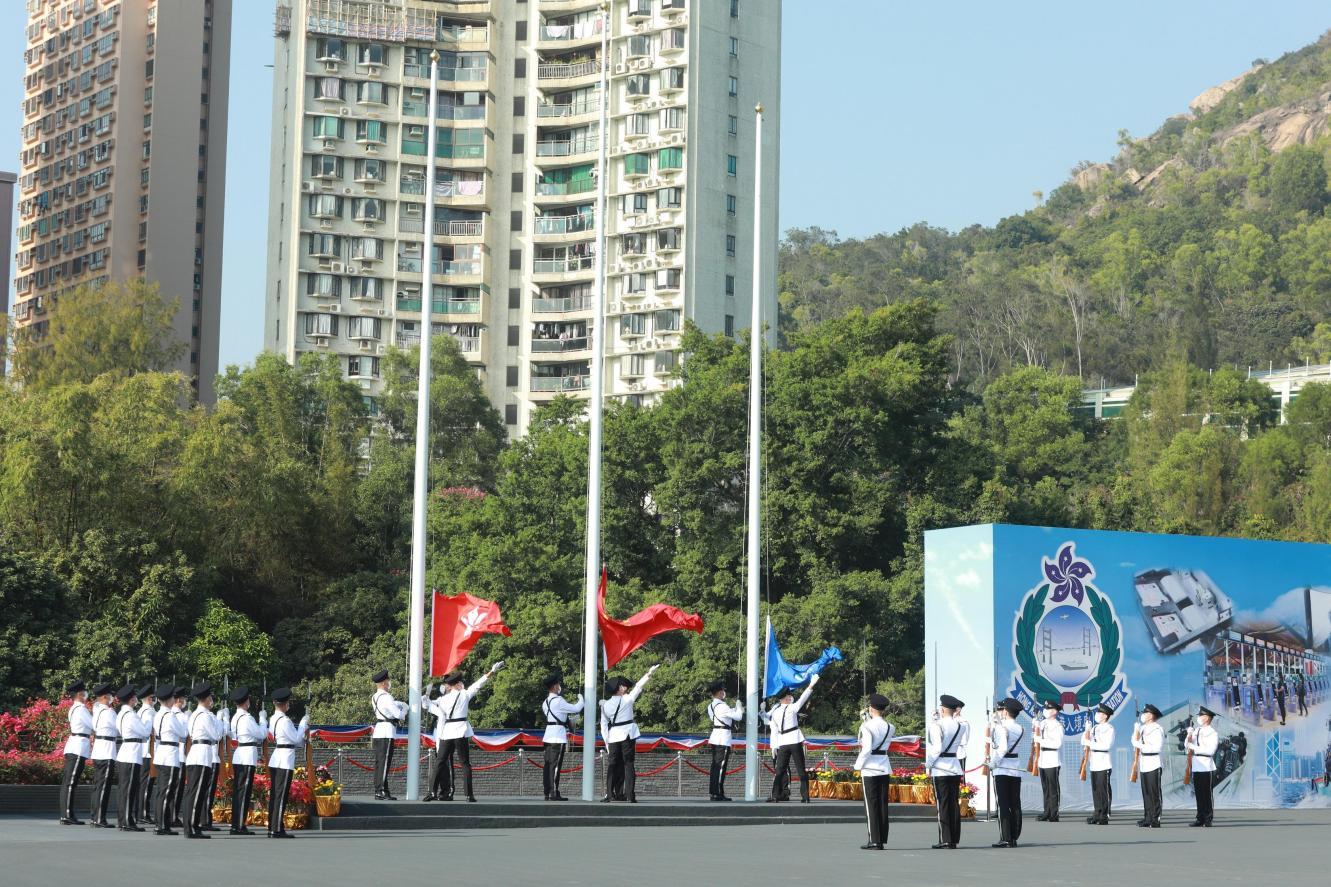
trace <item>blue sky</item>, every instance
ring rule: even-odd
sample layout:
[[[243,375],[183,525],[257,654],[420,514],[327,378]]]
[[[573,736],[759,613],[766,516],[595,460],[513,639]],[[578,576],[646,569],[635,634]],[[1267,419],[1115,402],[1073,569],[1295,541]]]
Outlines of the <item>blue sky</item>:
[[[923,221],[952,229],[995,220],[1033,205],[1032,191],[1052,191],[1079,159],[1104,160],[1114,153],[1118,129],[1145,135],[1204,89],[1245,70],[1253,58],[1273,58],[1313,41],[1331,26],[1331,10],[1324,0],[1270,0],[1259,9],[1245,0],[1124,0],[1112,7],[1033,0],[1015,4],[984,2],[919,3],[788,0],[784,4],[781,227],[828,227],[847,237],[861,237]],[[221,364],[250,362],[260,347],[268,165],[272,1],[235,0],[221,347]],[[22,4],[10,0],[3,15],[8,26],[0,29],[0,105],[8,122],[0,133],[0,168],[17,168],[24,47]],[[745,0],[745,12],[775,0]]]

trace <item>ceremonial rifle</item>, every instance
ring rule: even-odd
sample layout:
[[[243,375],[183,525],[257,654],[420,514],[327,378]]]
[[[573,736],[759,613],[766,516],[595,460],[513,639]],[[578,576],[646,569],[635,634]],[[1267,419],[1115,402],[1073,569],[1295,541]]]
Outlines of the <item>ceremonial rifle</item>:
[[[1083,755],[1080,763],[1079,774],[1079,779],[1086,782],[1089,757],[1091,749],[1090,743],[1083,745]],[[1095,724],[1093,719],[1089,729],[1091,741],[1094,742],[1094,734]]]
[[[148,777],[153,780],[158,776],[155,763],[155,746],[156,734],[155,730],[156,712],[154,709],[154,714],[149,723],[149,738],[148,742],[149,758],[150,762],[148,772]],[[155,676],[153,688],[154,697],[158,699],[158,680]],[[160,697],[158,703],[160,706]]]
[[[1034,775],[1038,775],[1038,759],[1040,752],[1040,726],[1046,718],[1041,717],[1039,721],[1033,720],[1033,731],[1030,758],[1027,769],[1030,774]]]
[[[305,740],[305,751],[306,777],[312,799],[313,798],[316,781],[313,764],[312,745],[308,729],[307,729]],[[308,718],[312,704],[312,697],[311,682],[307,680],[307,687],[305,716]]]
[[[1130,783],[1138,782],[1141,752],[1141,748],[1136,746],[1136,742],[1140,741],[1141,733],[1140,712],[1138,704],[1134,703],[1134,710],[1135,721],[1133,734],[1134,744],[1134,756],[1129,779]]]
[[[1182,781],[1183,785],[1190,785],[1192,780],[1192,767],[1195,749],[1189,748],[1187,754],[1185,766],[1185,771]],[[1192,744],[1196,740],[1192,737],[1193,727],[1193,716],[1189,710],[1188,723],[1188,745]]]

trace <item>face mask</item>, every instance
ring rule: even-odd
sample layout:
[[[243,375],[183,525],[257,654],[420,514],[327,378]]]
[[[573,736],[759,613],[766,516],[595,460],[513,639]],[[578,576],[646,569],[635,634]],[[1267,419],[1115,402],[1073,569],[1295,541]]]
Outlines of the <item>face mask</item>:
[[[1140,720],[1143,725],[1149,723],[1148,715],[1144,714],[1140,716]]]

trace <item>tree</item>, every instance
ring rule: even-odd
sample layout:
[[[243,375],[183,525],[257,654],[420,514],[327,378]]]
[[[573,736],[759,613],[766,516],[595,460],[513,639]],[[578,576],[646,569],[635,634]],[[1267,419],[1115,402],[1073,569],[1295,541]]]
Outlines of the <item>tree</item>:
[[[88,383],[102,374],[127,375],[168,370],[188,347],[174,328],[180,300],[162,297],[157,284],[138,279],[80,286],[50,302],[46,329],[38,333],[36,325],[17,330],[12,355],[15,375],[25,386],[41,389],[74,382]]]
[[[1321,151],[1305,145],[1291,145],[1275,155],[1271,164],[1269,190],[1273,207],[1278,211],[1288,213],[1306,212],[1312,214],[1320,212],[1327,202],[1327,176]]]
[[[38,692],[58,692],[60,688],[49,679],[49,675],[58,669],[68,656],[69,648],[67,591],[64,583],[47,567],[34,559],[0,547],[0,611],[5,614],[0,623],[0,711],[14,710]]]
[[[207,601],[204,612],[196,624],[194,636],[180,652],[177,662],[181,670],[216,681],[229,677],[234,683],[256,685],[274,673],[277,663],[272,639],[258,628],[254,621],[214,598]]]

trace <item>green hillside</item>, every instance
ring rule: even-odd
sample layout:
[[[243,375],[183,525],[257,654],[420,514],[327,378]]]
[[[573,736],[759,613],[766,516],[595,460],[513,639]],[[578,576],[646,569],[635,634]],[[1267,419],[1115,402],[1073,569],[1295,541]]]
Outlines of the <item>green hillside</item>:
[[[940,327],[953,334],[953,376],[976,387],[1012,366],[1039,365],[1097,382],[1129,381],[1177,356],[1203,368],[1331,361],[1331,325],[1318,328],[1331,310],[1331,220],[1326,217],[1331,105],[1331,38],[1331,31],[1316,43],[1257,67],[1211,107],[1169,119],[1153,134],[1138,141],[1121,132],[1119,154],[1106,164],[1081,163],[1038,207],[988,227],[975,226],[953,233],[919,224],[895,233],[844,242],[823,229],[790,230],[781,255],[781,325],[785,335],[846,311],[924,296],[940,307]]]

